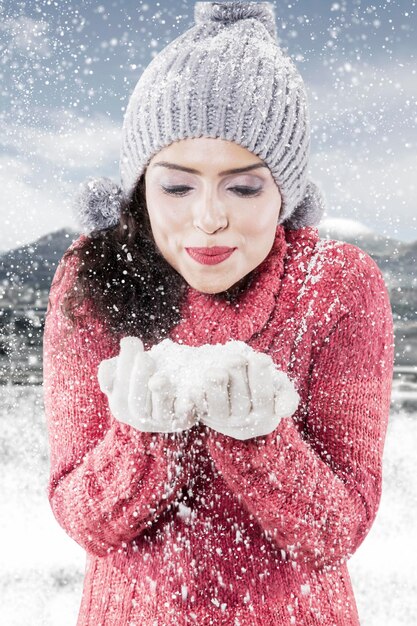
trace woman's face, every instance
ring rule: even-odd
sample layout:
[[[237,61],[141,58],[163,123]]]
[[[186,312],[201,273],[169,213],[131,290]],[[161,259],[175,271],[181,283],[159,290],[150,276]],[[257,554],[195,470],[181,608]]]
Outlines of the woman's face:
[[[153,235],[157,246],[164,257],[183,277],[190,286],[201,292],[212,294],[228,290],[258,266],[267,256],[273,244],[281,205],[281,196],[269,169],[262,160],[241,146],[223,139],[202,137],[177,141],[158,152],[151,160],[145,174],[146,199]]]

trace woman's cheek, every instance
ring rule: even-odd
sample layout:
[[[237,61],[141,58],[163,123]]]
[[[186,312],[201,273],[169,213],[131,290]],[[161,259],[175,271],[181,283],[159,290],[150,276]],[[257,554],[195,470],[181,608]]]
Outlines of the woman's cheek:
[[[188,217],[188,213],[184,207],[179,208],[178,206],[172,208],[165,200],[165,207],[160,205],[158,209],[154,214],[154,223],[159,229],[163,231],[175,229],[178,230],[187,224]]]
[[[265,230],[269,230],[271,226],[276,224],[278,217],[278,211],[276,206],[252,205],[248,211],[241,212],[237,214],[236,224],[247,232],[254,234],[262,234]]]
[[[181,231],[187,226],[188,222],[187,214],[183,211],[173,211],[171,212],[166,212],[162,222],[166,225],[164,226],[171,231]]]

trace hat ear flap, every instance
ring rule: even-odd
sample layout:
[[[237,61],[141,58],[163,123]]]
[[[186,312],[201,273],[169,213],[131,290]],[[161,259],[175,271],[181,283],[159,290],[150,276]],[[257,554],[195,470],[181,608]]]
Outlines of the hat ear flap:
[[[299,228],[310,226],[310,227],[317,226],[321,219],[325,210],[325,201],[321,192],[314,182],[309,181],[307,184],[305,193],[303,199],[295,208],[288,218],[286,218],[282,223],[285,229],[296,230]]]
[[[98,178],[91,177],[81,184],[73,205],[73,209],[77,222],[85,234],[95,231],[107,229],[116,225],[120,218],[121,207],[125,197],[121,188],[115,183],[108,178],[104,177]]]

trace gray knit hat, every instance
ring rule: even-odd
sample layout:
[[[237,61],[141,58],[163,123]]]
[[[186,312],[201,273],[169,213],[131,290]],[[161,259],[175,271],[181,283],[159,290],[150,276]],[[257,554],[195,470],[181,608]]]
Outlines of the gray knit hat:
[[[194,11],[195,25],[165,47],[151,62],[141,76],[129,100],[123,123],[120,162],[121,188],[107,178],[89,178],[80,188],[76,203],[79,221],[85,232],[111,227],[118,223],[122,198],[130,198],[137,183],[152,157],[163,148],[177,140],[205,136],[232,141],[247,149],[267,164],[280,190],[283,202],[278,222],[291,229],[317,225],[324,210],[323,199],[315,184],[307,180],[310,143],[309,113],[304,83],[291,59],[282,52],[276,37],[274,9],[270,2],[196,2]]]

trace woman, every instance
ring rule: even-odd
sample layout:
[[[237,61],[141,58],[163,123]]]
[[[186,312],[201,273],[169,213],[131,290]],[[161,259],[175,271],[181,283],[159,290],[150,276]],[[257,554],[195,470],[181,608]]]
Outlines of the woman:
[[[277,46],[273,8],[269,3],[195,3],[195,25],[159,53],[144,72],[129,102],[123,125],[120,188],[107,179],[86,182],[77,201],[85,232],[64,256],[52,285],[44,348],[45,400],[50,440],[51,476],[48,496],[57,521],[88,553],[78,625],[166,626],[187,624],[274,625],[357,625],[359,621],[346,562],[364,540],[375,518],[381,493],[382,454],[389,410],[393,359],[392,313],[382,275],[371,258],[353,245],[319,239],[317,227],[323,208],[317,187],[308,180],[309,127],[305,87],[295,67]],[[219,361],[209,366],[209,352],[216,349]],[[202,383],[197,393],[189,373]]]

